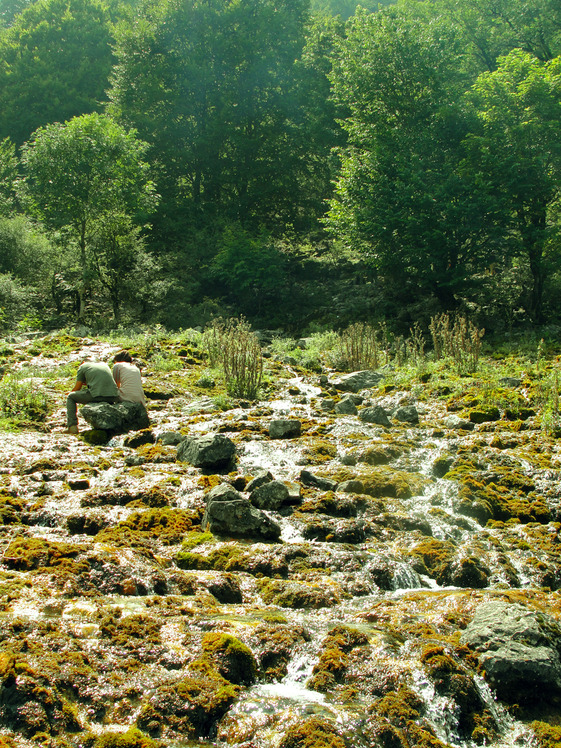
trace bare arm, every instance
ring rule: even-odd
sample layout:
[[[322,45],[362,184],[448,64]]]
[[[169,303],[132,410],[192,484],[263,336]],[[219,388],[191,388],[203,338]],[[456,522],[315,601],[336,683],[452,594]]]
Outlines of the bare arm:
[[[71,390],[72,392],[77,391],[78,391],[82,388],[84,383],[80,381],[76,381],[76,382],[72,390]]]

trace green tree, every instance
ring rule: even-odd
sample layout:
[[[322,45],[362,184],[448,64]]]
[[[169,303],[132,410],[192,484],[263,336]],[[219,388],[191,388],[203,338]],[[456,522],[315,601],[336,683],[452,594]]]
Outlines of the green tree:
[[[390,285],[392,294],[407,304],[434,296],[443,308],[454,308],[473,283],[474,269],[492,261],[493,246],[486,217],[492,207],[474,182],[473,175],[462,169],[463,141],[470,127],[469,114],[461,107],[461,95],[467,83],[457,63],[459,52],[454,27],[437,19],[427,23],[408,8],[388,9],[369,15],[360,12],[351,22],[334,66],[333,81],[335,98],[351,111],[344,124],[350,142],[341,152],[342,165],[327,223],[336,238],[367,255],[380,280]]]
[[[297,105],[293,79],[294,63],[303,49],[307,2],[302,0],[175,0],[150,8],[150,13],[133,24],[120,23],[117,34],[117,63],[110,93],[112,114],[122,122],[137,129],[141,137],[152,144],[162,171],[162,210],[166,210],[166,244],[175,220],[177,235],[185,235],[185,221],[201,226],[219,217],[249,226],[263,224],[275,227],[288,221],[298,199],[300,155],[290,146]]]
[[[16,17],[12,26],[0,32],[0,138],[9,137],[19,146],[39,127],[55,121],[63,122],[80,114],[101,111],[112,65],[111,37],[108,12],[100,0],[39,0],[25,9]]]
[[[145,157],[148,145],[137,138],[134,131],[127,131],[107,117],[99,114],[90,114],[75,118],[64,124],[56,123],[39,129],[22,149],[22,162],[24,177],[20,185],[20,197],[30,213],[41,219],[51,231],[58,232],[67,247],[75,247],[74,264],[79,269],[79,279],[76,283],[78,319],[84,318],[86,294],[98,274],[92,253],[96,234],[105,221],[113,220],[117,216],[130,216],[140,224],[144,222],[147,213],[155,208],[157,199]]]
[[[561,52],[561,6],[558,0],[434,0],[433,7],[434,14],[444,11],[462,34],[466,51],[470,51],[475,59],[480,70],[496,70],[498,57],[506,54],[513,49],[520,49],[532,54],[542,61],[551,60]]]
[[[15,152],[15,145],[7,138],[0,142],[0,216],[8,215],[13,209],[15,193],[14,188],[17,174],[18,162]]]
[[[472,90],[480,121],[480,132],[468,138],[472,169],[482,176],[500,198],[505,215],[504,236],[515,235],[519,253],[527,262],[533,278],[528,311],[536,323],[544,323],[543,295],[545,281],[555,256],[558,264],[560,225],[555,212],[561,196],[561,140],[559,136],[559,124],[561,120],[561,57],[542,64],[536,57],[519,50],[515,50],[499,60],[497,71],[480,75]]]

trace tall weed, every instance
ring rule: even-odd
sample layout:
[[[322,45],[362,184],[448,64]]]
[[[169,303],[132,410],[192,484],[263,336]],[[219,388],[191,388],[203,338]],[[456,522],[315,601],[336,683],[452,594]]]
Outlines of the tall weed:
[[[233,397],[247,398],[252,400],[257,398],[263,375],[263,360],[262,351],[257,336],[251,330],[249,323],[243,317],[239,319],[216,320],[211,323],[203,335],[203,345],[209,357],[209,362],[212,367],[219,366],[223,369],[228,394]]]
[[[478,329],[473,323],[462,316],[458,317],[453,321],[449,314],[442,314],[432,318],[429,326],[434,346],[435,359],[450,358],[454,360],[458,374],[472,373],[477,370],[481,348],[481,340],[485,333],[485,329]]]
[[[45,392],[38,388],[34,380],[22,372],[14,372],[5,375],[0,382],[0,414],[5,418],[17,424],[30,421],[41,422],[45,420],[49,411],[49,399]]]

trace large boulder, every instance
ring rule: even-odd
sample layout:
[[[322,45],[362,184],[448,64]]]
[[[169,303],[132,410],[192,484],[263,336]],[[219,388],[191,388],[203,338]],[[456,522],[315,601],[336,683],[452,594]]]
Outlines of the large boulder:
[[[367,407],[362,409],[359,414],[359,418],[362,422],[380,425],[388,427],[391,425],[387,414],[383,407],[376,405],[375,406]]]
[[[359,391],[377,386],[384,376],[378,372],[370,370],[363,370],[345,375],[331,382],[335,388],[340,391],[358,393]]]
[[[237,537],[262,540],[278,540],[281,533],[281,527],[262,511],[254,507],[247,498],[243,496],[231,486],[225,484],[221,484],[210,491],[207,497],[207,502],[202,522],[202,527],[217,535],[231,537]]]
[[[492,601],[479,606],[473,619],[462,634],[461,641],[478,652],[480,665],[488,681],[500,698],[510,703],[542,702],[561,696],[561,627],[552,617],[521,605],[502,601]]]
[[[282,481],[276,480],[272,480],[254,488],[250,493],[250,502],[259,509],[276,510],[289,501],[289,492],[288,488]]]
[[[409,423],[416,426],[419,422],[419,414],[415,406],[412,405],[400,406],[393,414],[393,417],[397,420],[401,422]]]
[[[301,433],[301,421],[294,419],[273,419],[269,425],[269,437],[272,439],[284,439],[296,437],[299,437]]]
[[[203,468],[218,468],[228,467],[231,463],[236,453],[235,445],[229,438],[222,434],[209,434],[201,436],[189,437],[180,443],[177,450],[177,461],[186,462],[196,467]]]
[[[116,434],[134,430],[140,430],[148,428],[150,424],[146,410],[141,403],[125,402],[112,404],[104,402],[86,404],[81,409],[80,414],[93,429],[105,431],[110,434]]]

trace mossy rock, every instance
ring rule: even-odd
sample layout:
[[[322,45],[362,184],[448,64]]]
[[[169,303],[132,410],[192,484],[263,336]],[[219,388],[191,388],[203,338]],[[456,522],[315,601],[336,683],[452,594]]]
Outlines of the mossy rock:
[[[179,737],[183,739],[194,739],[208,736],[214,729],[217,721],[225,714],[238,696],[239,686],[233,685],[219,674],[208,662],[198,660],[191,663],[188,675],[176,683],[159,687],[152,695],[141,711],[137,720],[137,727],[152,736]]]
[[[440,584],[446,584],[450,574],[450,565],[454,557],[455,549],[453,545],[448,541],[442,541],[432,538],[426,538],[415,544],[410,550],[410,555],[414,558],[418,559],[418,563],[413,565],[419,573],[424,573],[433,578]]]
[[[356,517],[358,513],[366,507],[367,501],[363,495],[357,494],[340,494],[329,491],[317,497],[312,498],[304,502],[298,509],[299,512],[306,513],[315,513],[324,514],[336,517]]]
[[[75,559],[81,551],[79,547],[66,543],[54,542],[36,538],[21,538],[13,541],[9,544],[4,553],[4,562],[8,568],[20,571],[27,571],[40,568],[60,565],[71,559]]]
[[[345,483],[352,493],[361,493],[376,498],[384,497],[406,499],[420,493],[428,482],[427,478],[418,473],[409,473],[402,471],[396,471],[384,466],[379,466],[374,470],[367,472],[363,470],[346,479],[340,480],[341,475],[349,475],[349,470],[337,471],[333,478],[340,483],[340,490],[345,490]]]
[[[402,450],[395,446],[391,445],[379,445],[368,448],[359,455],[359,461],[372,466],[385,465],[396,459],[402,454]]]
[[[469,420],[473,423],[478,424],[497,421],[500,419],[500,413],[499,408],[493,406],[486,408],[482,408],[475,410],[471,410],[469,413]]]
[[[225,543],[217,547],[212,548],[208,553],[198,553],[180,550],[175,556],[174,560],[178,567],[184,569],[226,571],[241,571],[260,576],[275,577],[288,577],[288,565],[284,557],[273,552],[265,556],[256,547],[254,551],[245,550],[237,543]]]
[[[167,492],[158,486],[154,486],[147,490],[142,489],[136,492],[112,490],[106,491],[90,491],[81,499],[81,507],[120,506],[124,506],[131,505],[151,507],[155,508],[169,506],[170,502],[170,498]]]
[[[159,748],[161,743],[152,739],[145,735],[140,731],[134,728],[131,728],[123,733],[104,733],[96,737],[92,748]]]
[[[460,735],[463,739],[471,739],[480,744],[490,743],[496,738],[498,726],[491,712],[487,709],[473,676],[475,662],[469,661],[468,668],[454,651],[448,651],[442,646],[433,646],[425,648],[420,657],[420,661],[426,669],[438,693],[443,696],[453,699],[457,709],[458,730]]]
[[[78,732],[81,728],[74,709],[59,693],[42,674],[38,673],[26,662],[6,652],[0,655],[0,669],[2,701],[2,709],[0,709],[0,725],[26,738],[33,738],[42,732],[47,739],[62,732]]]
[[[309,636],[302,626],[289,626],[284,623],[275,625],[271,622],[260,625],[252,634],[252,642],[256,651],[260,669],[267,681],[277,681],[286,676],[288,664],[294,655],[295,645],[309,640]]]
[[[349,743],[342,738],[335,724],[325,719],[315,716],[313,716],[302,722],[289,728],[279,744],[279,748],[350,748]]]
[[[209,660],[221,675],[229,681],[238,685],[249,685],[256,681],[257,669],[255,658],[250,649],[238,639],[228,634],[212,632],[203,636],[202,645],[203,657]]]
[[[561,745],[561,726],[555,725],[551,725],[541,721],[536,720],[530,723],[530,726],[533,730],[536,748],[559,748]]]
[[[153,618],[143,614],[135,614],[124,617],[120,616],[120,610],[115,611],[103,616],[99,622],[100,637],[110,640],[113,646],[122,647],[134,647],[140,644],[161,644],[160,629],[162,623]]]
[[[24,501],[11,494],[2,492],[0,495],[0,524],[4,525],[21,524],[21,515],[26,505]]]
[[[258,581],[259,590],[265,602],[281,607],[295,609],[317,609],[334,606],[340,602],[341,596],[338,590],[330,586],[299,582],[264,579]]]
[[[310,465],[319,465],[332,460],[337,456],[337,446],[331,442],[321,440],[317,440],[306,446],[303,451],[303,464]]]

